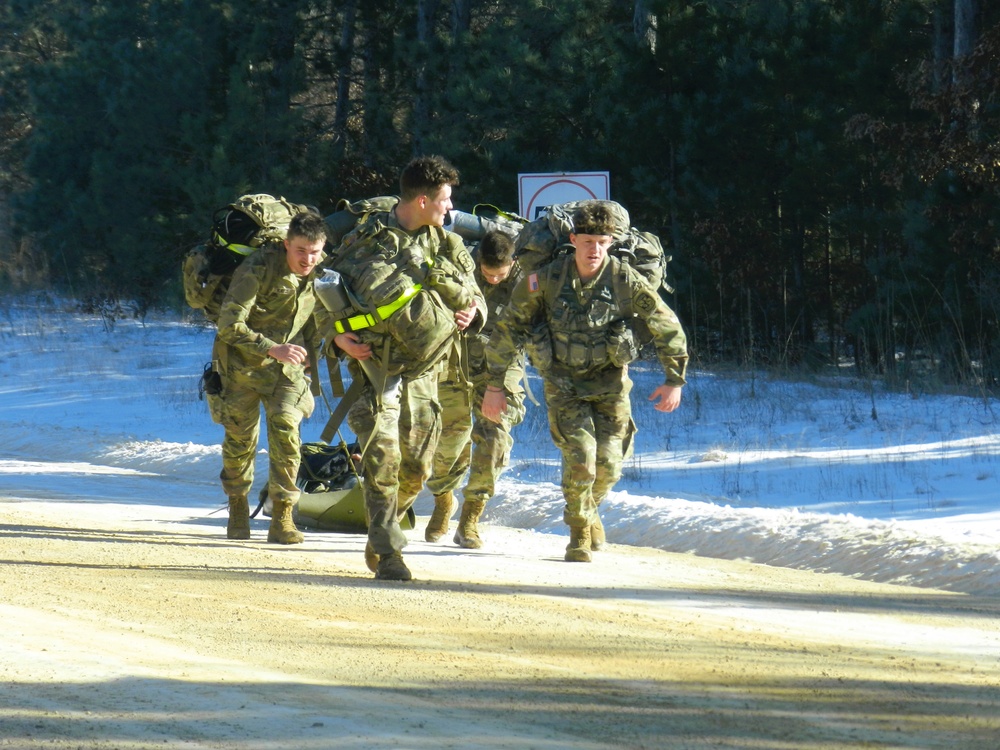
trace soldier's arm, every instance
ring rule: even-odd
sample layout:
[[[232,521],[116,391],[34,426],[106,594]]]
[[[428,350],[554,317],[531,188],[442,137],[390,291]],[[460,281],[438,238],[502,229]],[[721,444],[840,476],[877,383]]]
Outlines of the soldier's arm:
[[[251,328],[249,321],[251,312],[256,303],[266,268],[262,263],[245,263],[237,268],[221,308],[218,323],[218,337],[225,343],[249,353],[256,354],[262,358],[267,357],[270,351],[279,344]]]
[[[489,374],[487,382],[490,389],[504,389],[506,376],[510,369],[523,355],[524,345],[534,325],[544,314],[544,292],[539,275],[533,273],[518,282],[512,291],[510,300],[496,321],[486,351],[486,363]]]
[[[462,240],[459,236],[449,232],[447,236],[446,246],[444,253],[454,270],[456,280],[468,296],[469,302],[462,309],[457,311],[456,320],[461,330],[480,331],[485,324],[487,317],[487,307],[484,296],[475,279],[475,262]]]
[[[679,320],[674,312],[648,283],[633,271],[634,276],[629,280],[632,291],[632,302],[634,313],[645,321],[653,337],[653,343],[665,372],[665,386],[678,387],[686,384],[685,378],[688,361],[688,355],[685,334]]]

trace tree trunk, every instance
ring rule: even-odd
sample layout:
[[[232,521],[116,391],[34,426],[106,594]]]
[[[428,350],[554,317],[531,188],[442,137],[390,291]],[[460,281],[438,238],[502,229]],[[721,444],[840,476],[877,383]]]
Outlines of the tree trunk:
[[[640,46],[648,49],[651,53],[655,53],[657,25],[657,16],[648,8],[648,0],[635,0],[633,18],[633,28],[636,39]]]
[[[977,40],[977,32],[978,0],[954,0],[954,32],[953,55],[956,60],[966,57],[972,52]]]
[[[430,107],[428,99],[427,66],[432,40],[434,19],[440,0],[417,0],[417,38],[419,45],[418,58],[415,65],[414,78],[415,86],[412,130],[414,155],[423,154],[425,136],[430,117]]]
[[[469,31],[471,24],[471,19],[470,0],[452,0],[452,38],[457,41],[459,37]]]
[[[334,118],[332,126],[334,136],[337,142],[337,152],[341,157],[345,155],[348,138],[347,130],[350,111],[351,91],[353,76],[352,62],[355,56],[354,43],[358,0],[345,3],[343,20],[337,50],[337,89]]]

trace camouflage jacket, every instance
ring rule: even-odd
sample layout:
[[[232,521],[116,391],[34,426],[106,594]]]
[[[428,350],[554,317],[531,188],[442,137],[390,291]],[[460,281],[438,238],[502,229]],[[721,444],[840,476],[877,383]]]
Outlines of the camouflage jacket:
[[[665,372],[667,385],[683,386],[688,359],[685,334],[676,316],[644,278],[633,268],[611,256],[606,259],[603,269],[588,283],[581,282],[573,256],[565,256],[526,276],[515,288],[509,305],[495,326],[486,352],[491,385],[502,386],[505,371],[511,361],[532,340],[535,344],[532,361],[545,377],[587,383],[597,392],[603,382],[621,382],[621,369],[639,354],[635,339],[633,317],[637,317],[648,329]]]
[[[305,377],[305,365],[282,364],[267,355],[268,351],[277,344],[296,343],[313,349],[318,345],[316,328],[312,318],[315,305],[313,290],[313,275],[301,277],[289,270],[283,243],[271,243],[247,258],[236,270],[220,311],[214,351],[223,380],[233,379],[252,384],[256,391],[267,393],[272,391],[282,371],[292,381]]]
[[[483,327],[480,331],[470,334],[468,338],[468,370],[472,380],[479,381],[488,379],[488,370],[486,353],[491,334],[497,322],[510,301],[513,290],[523,277],[519,264],[515,261],[507,278],[496,284],[489,284],[484,278],[474,253],[476,264],[475,279],[483,294],[487,311],[487,318]],[[524,375],[525,359],[523,355],[518,355],[513,359],[504,379],[505,388],[512,393],[521,390],[520,383]]]

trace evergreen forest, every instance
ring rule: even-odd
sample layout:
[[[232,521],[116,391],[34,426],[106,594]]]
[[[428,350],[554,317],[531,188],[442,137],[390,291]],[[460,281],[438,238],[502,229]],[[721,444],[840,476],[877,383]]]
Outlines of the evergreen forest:
[[[482,202],[515,212],[519,172],[609,171],[612,197],[626,206],[636,227],[659,234],[670,256],[671,303],[686,326],[695,363],[809,367],[845,363],[866,375],[995,389],[1000,375],[1000,5],[978,0],[231,0],[5,0],[0,6],[0,292],[52,290],[79,300],[127,300],[139,310],[181,306],[180,264],[188,248],[206,238],[214,210],[247,192],[267,192],[333,212],[339,200],[396,193],[399,169],[416,154],[442,153],[462,172],[455,207],[468,211]]]

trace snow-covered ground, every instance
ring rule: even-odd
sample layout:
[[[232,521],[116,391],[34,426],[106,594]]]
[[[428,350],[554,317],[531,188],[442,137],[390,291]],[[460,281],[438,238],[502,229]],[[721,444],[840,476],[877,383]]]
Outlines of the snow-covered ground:
[[[639,430],[634,454],[619,485],[601,509],[610,542],[675,551],[979,594],[996,594],[1000,580],[1000,438],[997,433],[1000,401],[982,397],[890,393],[875,383],[834,378],[798,384],[752,373],[718,374],[693,370],[680,410],[670,416],[657,413],[645,399],[661,376],[655,363],[634,365],[633,411]],[[8,301],[0,313],[0,497],[114,504],[144,499],[163,505],[219,510],[224,500],[218,484],[222,429],[212,422],[196,388],[214,336],[211,328],[174,315],[150,314],[144,321],[78,314],[53,304]],[[517,431],[512,461],[483,520],[489,523],[563,534],[558,455],[548,436],[544,407],[529,406],[527,421]],[[317,441],[330,411],[323,403],[303,428],[304,440]],[[416,506],[418,514],[429,513],[430,498],[425,492]],[[266,476],[266,454],[259,454],[258,477]],[[533,378],[533,393],[542,394],[539,380]]]

